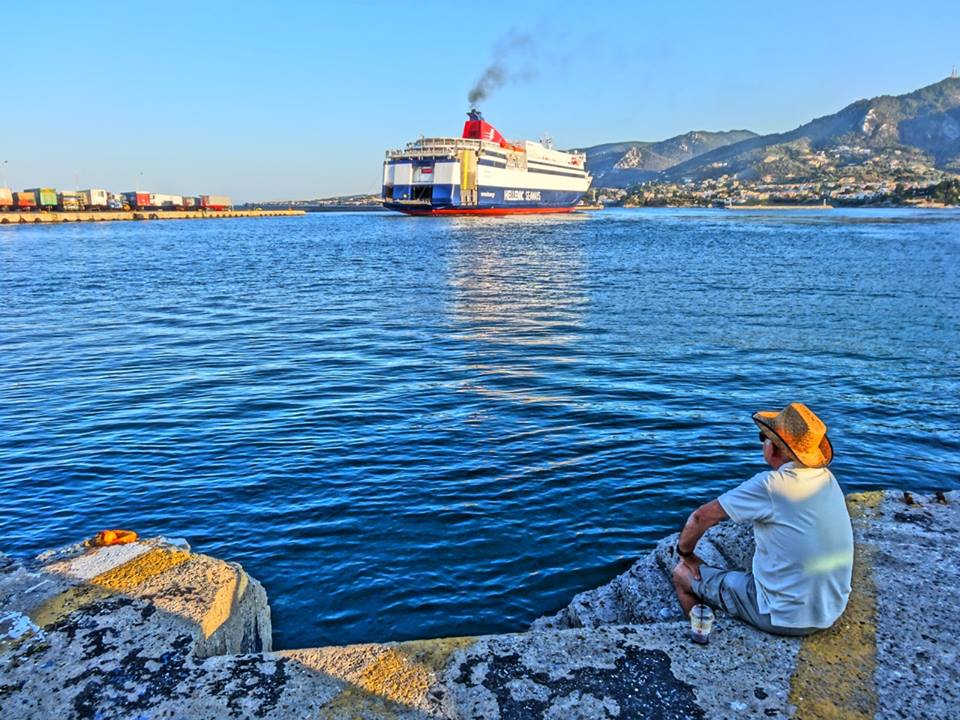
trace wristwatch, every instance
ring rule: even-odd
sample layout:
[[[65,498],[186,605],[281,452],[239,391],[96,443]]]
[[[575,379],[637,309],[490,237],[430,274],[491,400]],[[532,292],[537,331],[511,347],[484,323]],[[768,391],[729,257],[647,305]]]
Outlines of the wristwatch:
[[[694,550],[688,551],[690,552],[685,552],[681,550],[678,542],[675,547],[677,555],[683,558],[688,558],[694,556],[695,552]]]

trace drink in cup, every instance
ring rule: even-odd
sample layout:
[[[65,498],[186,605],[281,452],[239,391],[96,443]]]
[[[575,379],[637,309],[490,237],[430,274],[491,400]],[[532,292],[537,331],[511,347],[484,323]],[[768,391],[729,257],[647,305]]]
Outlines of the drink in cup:
[[[714,614],[711,608],[702,604],[697,604],[690,610],[691,630],[691,637],[694,642],[700,644],[707,644],[714,620]]]

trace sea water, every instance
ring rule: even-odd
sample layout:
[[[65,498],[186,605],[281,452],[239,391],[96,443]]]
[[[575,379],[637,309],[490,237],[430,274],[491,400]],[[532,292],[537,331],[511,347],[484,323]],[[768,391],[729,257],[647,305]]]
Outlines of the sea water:
[[[837,454],[832,468],[844,488],[956,489],[959,475],[960,213],[953,211],[608,211],[562,217],[440,219],[383,214],[313,214],[306,217],[0,227],[0,550],[21,557],[113,527],[186,538],[197,551],[239,562],[269,590],[278,647],[511,631],[565,605],[575,593],[608,581],[683,521],[692,509],[764,468],[750,413],[802,400],[825,418]]]

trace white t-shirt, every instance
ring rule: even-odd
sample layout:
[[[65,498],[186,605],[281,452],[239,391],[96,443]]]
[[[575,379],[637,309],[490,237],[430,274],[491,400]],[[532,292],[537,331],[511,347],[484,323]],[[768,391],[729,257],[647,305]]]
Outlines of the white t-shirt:
[[[760,612],[769,614],[774,625],[795,628],[828,628],[844,612],[850,592],[853,557],[853,533],[842,491],[833,475],[825,468],[796,467],[792,461],[775,470],[760,473],[718,498],[721,505],[733,521],[753,523],[756,546],[752,567]]]

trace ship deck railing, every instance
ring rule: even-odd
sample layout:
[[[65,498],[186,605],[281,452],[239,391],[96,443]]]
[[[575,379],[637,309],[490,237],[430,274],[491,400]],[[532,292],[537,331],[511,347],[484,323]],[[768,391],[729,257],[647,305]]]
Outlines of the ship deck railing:
[[[422,138],[410,143],[403,150],[389,150],[385,153],[387,158],[429,156],[440,154],[452,154],[465,149],[473,150],[492,149],[500,149],[499,144],[483,140],[464,138],[443,137],[445,138]]]
[[[403,150],[389,150],[385,153],[387,159],[398,158],[415,158],[434,157],[438,155],[445,155],[452,156],[461,150],[487,150],[503,152],[500,143],[477,139],[454,137],[446,137],[422,138],[407,144]],[[566,154],[579,161],[579,165],[583,167],[587,154],[573,151]]]

